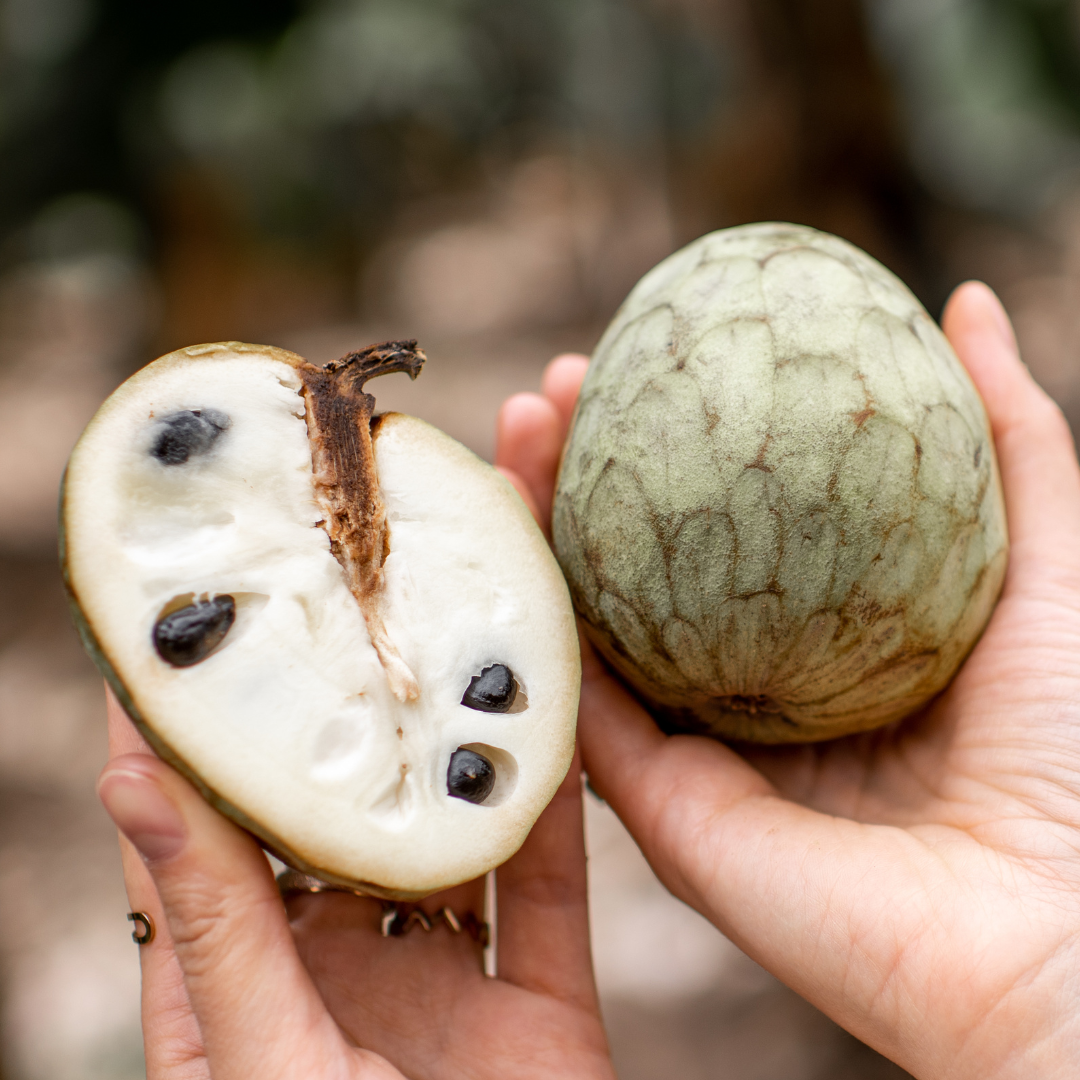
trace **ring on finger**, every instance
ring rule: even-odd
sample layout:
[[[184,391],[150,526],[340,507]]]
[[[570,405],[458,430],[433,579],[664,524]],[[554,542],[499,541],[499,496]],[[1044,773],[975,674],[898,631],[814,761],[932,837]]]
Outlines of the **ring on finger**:
[[[137,911],[127,913],[127,920],[133,923],[132,940],[141,946],[150,944],[154,939],[156,932],[154,922],[148,913]]]

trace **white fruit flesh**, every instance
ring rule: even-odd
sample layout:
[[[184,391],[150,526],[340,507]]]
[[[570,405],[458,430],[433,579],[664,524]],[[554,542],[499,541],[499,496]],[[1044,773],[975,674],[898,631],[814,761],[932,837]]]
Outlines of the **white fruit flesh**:
[[[215,801],[301,869],[389,896],[418,896],[478,876],[513,854],[564,776],[572,754],[580,668],[573,619],[565,585],[542,536],[514,491],[495,471],[438,430],[405,415],[383,417],[374,444],[381,496],[389,522],[390,550],[383,566],[381,613],[387,634],[421,689],[414,701],[396,698],[356,602],[332,553],[314,497],[311,455],[296,357],[279,351],[232,345],[176,352],[139,373],[114,394],[88,428],[68,465],[64,508],[67,573],[73,597],[137,719],[158,749],[207,789]],[[160,617],[199,598],[224,594],[236,601],[236,621],[217,650],[192,667],[174,667],[158,656],[151,639]],[[228,415],[230,424],[208,453],[167,466],[149,452],[164,415],[210,407]],[[458,747],[475,749],[495,764],[496,786],[481,806],[447,794],[447,767]],[[509,666],[521,689],[509,713],[482,713],[459,703],[472,678],[492,663]]]

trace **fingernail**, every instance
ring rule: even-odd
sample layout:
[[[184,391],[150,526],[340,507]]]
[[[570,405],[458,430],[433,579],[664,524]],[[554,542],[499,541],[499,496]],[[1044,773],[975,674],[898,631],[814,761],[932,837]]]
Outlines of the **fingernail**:
[[[124,770],[107,770],[98,781],[98,795],[113,821],[147,861],[153,862],[170,858],[180,851],[186,838],[186,831],[183,820],[176,808],[157,788],[150,779],[141,773]]]

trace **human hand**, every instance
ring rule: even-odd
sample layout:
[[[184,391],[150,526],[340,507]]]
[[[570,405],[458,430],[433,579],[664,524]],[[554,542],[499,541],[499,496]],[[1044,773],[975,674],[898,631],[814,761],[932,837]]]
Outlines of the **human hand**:
[[[922,1079],[1073,1076],[1080,1058],[1080,1011],[1075,1002],[1075,975],[1080,963],[1080,474],[1067,422],[1021,364],[1007,316],[988,288],[972,282],[956,291],[945,312],[944,329],[983,397],[992,424],[1003,480],[1013,550],[1003,593],[987,630],[950,687],[920,715],[883,730],[812,746],[735,750],[702,737],[665,737],[631,696],[591,655],[586,657],[578,733],[591,783],[622,818],[666,887],[708,918],[752,957],[853,1033]],[[520,395],[507,401],[501,416],[499,461],[548,516],[559,452],[586,363],[584,357],[561,357],[548,368],[543,395]]]
[[[143,976],[143,1024],[148,1080],[292,1080],[297,1077],[373,1080],[533,1077],[614,1078],[599,1014],[589,952],[579,762],[575,759],[566,780],[517,855],[499,870],[499,978],[483,976],[480,947],[465,933],[454,935],[437,922],[431,932],[384,938],[380,935],[381,902],[340,893],[298,894],[283,905],[268,862],[254,839],[213,810],[183,778],[155,757],[109,693],[110,761],[98,782],[101,799],[121,830],[121,847],[131,908],[151,915],[157,931],[153,942],[140,948]],[[459,916],[482,911],[482,880],[430,897],[418,906],[430,915],[447,905]]]

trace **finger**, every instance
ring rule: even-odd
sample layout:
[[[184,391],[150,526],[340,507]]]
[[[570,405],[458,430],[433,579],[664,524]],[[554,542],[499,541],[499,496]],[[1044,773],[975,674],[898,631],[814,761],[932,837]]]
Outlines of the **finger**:
[[[126,889],[132,911],[141,913],[152,919],[153,937],[150,942],[138,946],[141,971],[141,1011],[144,1049],[147,1076],[160,1080],[208,1080],[210,1073],[197,1021],[189,1001],[181,967],[175,953],[165,916],[149,873],[133,845],[120,833],[119,840]]]
[[[768,782],[742,759],[718,741],[696,736],[665,737],[642,706],[605,670],[587,645],[583,651],[583,675],[579,730],[584,764],[592,787],[610,805],[638,843],[652,867],[670,891],[715,921],[721,914],[711,906],[709,885],[717,869],[716,852],[710,851],[709,831],[719,824],[720,814],[744,800],[771,796],[774,792]]]
[[[541,527],[548,532],[555,477],[563,440],[563,424],[555,405],[546,398],[533,393],[519,393],[504,402],[497,419],[496,465],[510,470],[524,480],[539,511]]]
[[[581,354],[564,354],[552,360],[546,367],[541,384],[542,393],[556,408],[562,421],[564,438],[569,427],[580,390],[581,385],[589,365],[589,358]]]
[[[187,782],[160,761],[147,755],[129,754],[110,761],[99,782],[99,794],[110,815],[143,857],[154,881],[215,1080],[325,1074],[338,1067],[345,1072],[347,1047],[300,963],[268,863],[255,841],[211,809]],[[319,1048],[314,1060],[297,1059],[298,1048]]]
[[[743,798],[774,794],[770,784],[741,758],[720,743],[700,736],[665,737],[642,706],[605,670],[587,645],[583,650],[583,672],[579,729],[584,765],[592,787],[605,799],[630,831],[667,887],[682,899],[699,908],[703,902],[699,867],[686,860],[694,845],[693,836],[707,823],[699,820],[701,807],[714,811],[719,793],[727,805]]]
[[[1007,315],[991,289],[979,282],[969,282],[959,287],[948,302],[943,319],[945,332],[984,400],[993,432],[1002,476],[1013,555],[1013,570],[1038,575],[1041,580],[1080,588],[1075,559],[1075,537],[1080,531],[1080,475],[1072,435],[1060,410],[1036,384],[1021,361]]]
[[[664,737],[641,707],[614,680],[595,667],[583,687],[580,735],[590,782],[623,820],[663,885],[706,917],[747,954],[859,1037],[895,1054],[897,1001],[912,989],[889,981],[897,966],[897,943],[915,940],[927,924],[925,905],[915,902],[895,905],[894,897],[916,898],[946,891],[950,870],[930,848],[897,828],[865,825],[823,814],[779,798],[765,779],[728,748],[713,740],[692,736]],[[957,933],[955,923],[944,934]]]
[[[132,912],[144,912],[152,921],[154,935],[151,941],[138,947],[142,974],[141,1007],[147,1075],[162,1080],[206,1080],[210,1075],[197,1022],[190,1006],[181,968],[174,951],[163,908],[149,872],[133,846],[121,832],[119,840],[126,891]],[[150,753],[149,747],[124,712],[110,687],[106,686],[110,760],[127,753]]]
[[[153,754],[152,749],[125,712],[111,686],[106,682],[105,686],[109,750],[109,759],[128,753],[136,753]]]
[[[520,851],[498,871],[499,938],[499,977],[525,989],[566,1000],[592,1011],[598,1009],[590,951],[580,757],[576,754],[565,779],[529,835]]]

